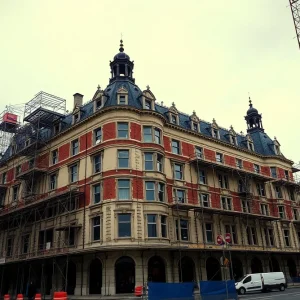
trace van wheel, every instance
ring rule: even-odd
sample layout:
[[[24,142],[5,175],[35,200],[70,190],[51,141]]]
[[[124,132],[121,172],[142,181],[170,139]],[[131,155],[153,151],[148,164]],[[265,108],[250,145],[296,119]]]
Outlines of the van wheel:
[[[280,291],[285,291],[285,287],[282,283],[279,288]]]
[[[239,290],[239,294],[241,295],[245,295],[246,293],[245,287],[244,289],[242,286]]]

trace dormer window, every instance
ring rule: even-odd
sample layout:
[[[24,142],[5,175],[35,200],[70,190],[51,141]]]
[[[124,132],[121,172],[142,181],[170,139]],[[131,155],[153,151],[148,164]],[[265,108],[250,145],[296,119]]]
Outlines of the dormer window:
[[[214,118],[211,126],[211,133],[213,138],[220,139],[219,130],[219,128],[217,124],[215,119]]]
[[[253,142],[248,142],[248,148],[250,151],[254,151],[254,146]]]
[[[176,124],[177,123],[177,119],[175,115],[172,114],[171,117],[171,123]]]
[[[218,129],[212,129],[212,135],[213,137],[218,139],[219,137],[219,133]]]
[[[279,142],[277,140],[275,136],[274,138],[274,142],[273,140],[274,148],[275,155],[281,155],[280,146]]]
[[[77,114],[76,112],[73,116],[73,124],[74,124],[78,123],[79,119],[80,115],[79,117],[79,111]]]
[[[151,101],[149,100],[145,100],[145,107],[143,108],[150,110],[151,110]]]
[[[154,94],[150,91],[150,89],[149,85],[147,85],[146,90],[143,91],[142,95],[143,95],[141,99],[142,99],[142,105],[143,109],[148,110],[155,110],[155,98]]]
[[[198,132],[198,124],[194,122],[193,121],[192,126],[193,131]]]
[[[53,134],[56,135],[60,132],[60,123],[55,123],[57,124],[54,124],[53,130]]]
[[[128,91],[123,87],[122,87],[118,89],[117,94],[117,103],[120,105],[128,105]]]
[[[97,99],[95,103],[96,103],[96,110],[100,109],[102,106],[102,99]]]
[[[126,105],[127,104],[126,100],[126,96],[124,95],[119,95],[119,104],[122,105]]]
[[[194,110],[193,113],[190,117],[190,121],[191,129],[196,132],[199,132],[200,130],[200,121]]]
[[[170,108],[168,113],[169,117],[169,122],[173,124],[177,124],[178,126],[179,121],[177,108],[175,107],[175,103],[173,102],[171,107]]]

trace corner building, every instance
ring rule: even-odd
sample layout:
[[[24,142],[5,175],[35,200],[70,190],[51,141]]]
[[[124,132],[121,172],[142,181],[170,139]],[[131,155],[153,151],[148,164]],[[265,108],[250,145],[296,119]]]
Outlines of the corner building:
[[[12,142],[1,158],[0,179],[0,280],[1,294],[25,292],[28,281],[32,279],[43,294],[49,295],[54,291],[64,289],[71,295],[115,294],[132,293],[135,286],[148,281],[170,282],[229,279],[251,272],[283,271],[288,278],[297,276],[299,270],[300,227],[299,218],[299,186],[294,173],[299,170],[281,153],[279,141],[270,139],[264,130],[261,116],[251,103],[246,115],[247,134],[238,134],[234,130],[221,128],[214,119],[211,123],[203,121],[195,112],[189,115],[179,112],[174,104],[170,108],[159,104],[149,87],[142,91],[135,83],[133,76],[134,65],[121,44],[120,51],[110,63],[111,77],[105,90],[98,87],[92,100],[84,105],[82,94],[74,94],[74,108],[71,114],[65,114],[65,100],[42,92],[25,105],[25,126],[1,124],[1,130],[9,127],[13,135]],[[225,237],[226,233],[231,236],[231,243],[224,256],[231,260],[229,268],[222,268],[220,258],[224,255],[222,246],[217,244],[218,235]]]

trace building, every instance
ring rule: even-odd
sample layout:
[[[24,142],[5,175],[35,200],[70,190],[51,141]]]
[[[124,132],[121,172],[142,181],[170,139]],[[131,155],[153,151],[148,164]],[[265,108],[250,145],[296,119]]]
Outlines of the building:
[[[69,294],[78,295],[132,293],[135,286],[150,281],[165,282],[216,280],[240,276],[248,272],[264,272],[282,270],[288,278],[296,276],[300,270],[300,256],[299,185],[294,174],[298,169],[281,153],[279,142],[268,137],[263,128],[262,117],[251,103],[246,115],[247,134],[237,134],[232,127],[228,130],[219,126],[215,120],[210,123],[201,120],[194,111],[190,116],[179,112],[174,104],[170,107],[161,106],[148,86],[143,92],[135,83],[133,76],[134,65],[125,52],[121,41],[120,51],[110,63],[111,77],[108,86],[102,90],[99,85],[92,100],[83,105],[83,96],[77,92],[74,96],[74,111],[66,115],[66,100],[41,92],[25,105],[25,126],[3,119],[0,130],[13,132],[13,139],[0,161],[1,196],[0,221],[0,277],[2,294],[24,292],[29,280],[33,280],[38,289],[47,295],[56,290],[66,289]],[[231,239],[230,247],[224,248],[216,243],[227,234]],[[223,267],[221,257],[229,259],[229,267]]]

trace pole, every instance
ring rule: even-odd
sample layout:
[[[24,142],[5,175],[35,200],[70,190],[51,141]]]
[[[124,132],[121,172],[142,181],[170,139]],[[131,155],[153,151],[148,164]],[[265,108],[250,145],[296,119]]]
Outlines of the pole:
[[[225,282],[226,288],[226,293],[227,299],[229,298],[228,293],[227,277],[226,271],[225,268],[226,268],[224,264],[225,254],[225,243],[223,246],[223,270]]]

